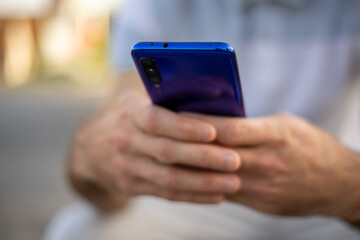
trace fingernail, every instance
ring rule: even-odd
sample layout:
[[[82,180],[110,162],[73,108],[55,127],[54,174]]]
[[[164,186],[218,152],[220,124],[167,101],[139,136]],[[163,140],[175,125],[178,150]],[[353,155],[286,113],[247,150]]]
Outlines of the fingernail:
[[[204,128],[202,134],[203,141],[209,141],[211,138],[212,134],[212,130],[209,128]]]
[[[226,189],[228,192],[232,192],[236,190],[237,184],[235,179],[231,178],[229,178],[226,183]]]
[[[225,158],[225,168],[228,170],[233,170],[235,169],[237,164],[235,156],[232,154],[228,154]]]

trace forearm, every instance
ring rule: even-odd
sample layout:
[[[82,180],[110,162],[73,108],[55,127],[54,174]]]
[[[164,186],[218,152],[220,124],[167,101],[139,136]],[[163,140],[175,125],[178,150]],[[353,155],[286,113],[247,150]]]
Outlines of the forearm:
[[[142,94],[144,93],[138,75],[134,72],[126,74],[117,77],[115,90],[106,101],[104,105],[94,116],[90,118],[80,127],[75,135],[69,151],[66,169],[68,180],[73,189],[84,198],[93,204],[101,210],[105,212],[112,212],[124,206],[129,200],[129,196],[121,195],[116,192],[106,188],[98,182],[87,176],[85,163],[87,159],[82,159],[82,148],[84,141],[87,141],[86,131],[91,128],[93,124],[105,114],[105,115],[109,112],[116,110],[117,103],[123,94],[128,91],[136,91]]]

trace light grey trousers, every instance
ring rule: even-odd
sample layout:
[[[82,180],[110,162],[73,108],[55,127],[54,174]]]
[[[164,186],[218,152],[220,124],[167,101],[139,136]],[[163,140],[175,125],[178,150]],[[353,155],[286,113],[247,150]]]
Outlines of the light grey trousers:
[[[135,200],[126,209],[110,216],[104,216],[89,205],[84,203],[79,203],[66,207],[57,214],[50,223],[44,235],[44,240],[110,240],[115,239],[128,240],[189,239],[233,239],[256,240],[329,240],[351,240],[360,239],[360,231],[337,219],[320,217],[292,218],[279,217],[263,214],[235,204],[227,203],[214,206],[207,205],[203,206],[183,203],[175,203],[150,197],[142,197]]]

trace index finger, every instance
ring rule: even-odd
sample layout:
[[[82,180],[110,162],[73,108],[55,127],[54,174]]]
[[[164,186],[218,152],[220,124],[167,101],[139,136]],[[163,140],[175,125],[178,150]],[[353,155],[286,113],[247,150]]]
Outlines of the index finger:
[[[214,140],[216,136],[216,132],[215,127],[208,123],[195,119],[185,117],[164,108],[159,107],[151,105],[147,105],[140,109],[134,119],[137,126],[143,130],[151,135],[166,137],[182,141],[197,142],[210,142]]]
[[[181,115],[192,118],[207,122],[212,125],[216,127],[217,136],[216,141],[221,144],[231,146],[252,145],[256,145],[273,142],[277,142],[281,140],[282,135],[280,131],[281,130],[279,124],[271,117],[250,118],[230,117],[222,117],[191,113],[181,113]]]

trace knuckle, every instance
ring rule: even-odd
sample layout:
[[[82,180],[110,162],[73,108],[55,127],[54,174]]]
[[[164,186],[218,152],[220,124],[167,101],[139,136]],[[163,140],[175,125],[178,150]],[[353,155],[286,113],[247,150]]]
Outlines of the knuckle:
[[[236,141],[236,139],[240,136],[246,135],[246,128],[241,127],[240,125],[235,122],[236,123],[229,123],[227,127],[227,137],[226,139],[228,144],[230,144]]]
[[[213,156],[214,155],[211,149],[207,147],[205,147],[200,151],[200,155],[198,164],[199,166],[208,167],[212,167],[211,164],[212,166],[211,161],[212,163],[211,159]]]
[[[172,141],[167,139],[163,139],[162,141],[157,144],[155,152],[156,156],[159,160],[162,160],[167,162],[171,162],[171,158],[173,154],[173,149],[174,147]]]
[[[129,132],[131,131],[126,131],[125,129],[121,129],[118,133],[114,138],[116,143],[117,148],[120,150],[126,150],[130,148],[132,144],[131,145],[132,141],[133,133]]]
[[[121,121],[125,121],[123,120],[130,119],[132,117],[132,113],[131,112],[127,107],[123,107],[121,112],[118,115],[118,119]]]
[[[185,120],[181,122],[180,130],[187,136],[192,136],[194,133],[194,128],[193,128],[191,123]]]
[[[292,135],[291,129],[289,125],[289,124],[284,123],[286,124],[283,124],[280,130],[280,135],[279,133],[280,138],[278,139],[278,143],[283,146],[289,146],[291,145]]]
[[[268,134],[267,130],[268,131],[270,132],[274,131],[274,124],[273,119],[268,118],[264,118],[266,119],[263,119],[261,125],[262,123],[262,129],[264,129],[265,130],[259,133],[260,135],[261,140],[263,140],[267,138],[267,135],[273,136],[268,139],[274,142],[277,142],[279,137],[280,140],[281,138],[277,135],[279,134]],[[277,129],[276,130],[277,132]]]
[[[173,168],[168,168],[166,171],[166,173],[164,179],[161,181],[163,181],[163,185],[168,188],[173,189],[177,188],[179,185],[179,180],[177,171]]]
[[[278,127],[276,136],[279,136],[275,139],[275,142],[283,146],[288,146],[291,144],[292,136],[292,129],[291,124],[293,117],[287,113],[281,113],[277,115],[278,119]]]

